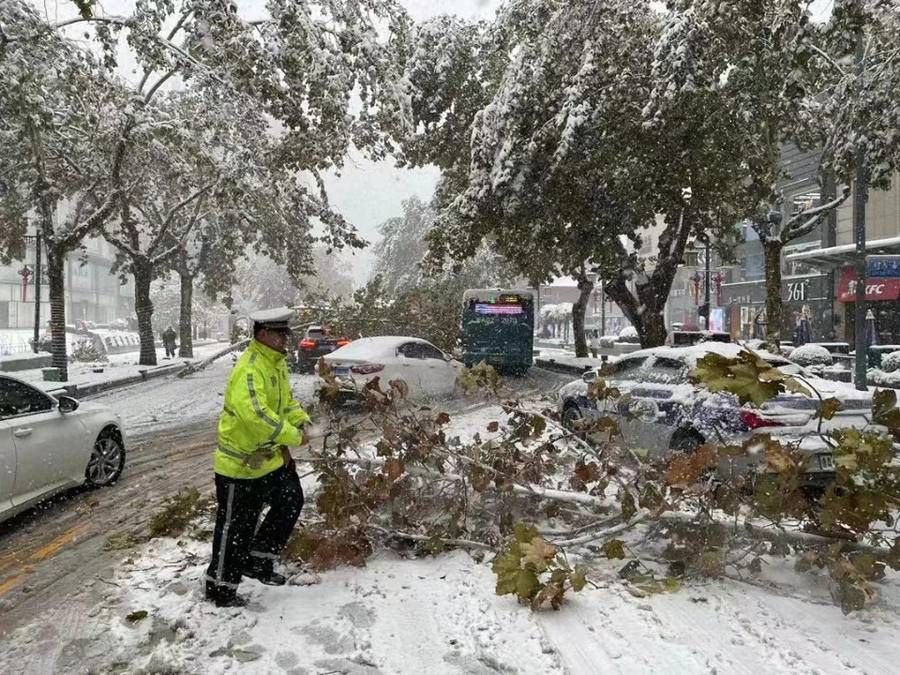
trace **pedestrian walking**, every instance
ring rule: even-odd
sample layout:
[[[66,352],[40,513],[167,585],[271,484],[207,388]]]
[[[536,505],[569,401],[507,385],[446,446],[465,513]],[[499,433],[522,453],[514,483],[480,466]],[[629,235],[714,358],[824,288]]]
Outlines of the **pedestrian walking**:
[[[176,333],[170,324],[163,333],[162,337],[163,341],[163,344],[167,358],[175,356],[176,348]]]
[[[290,310],[284,308],[258,312],[250,317],[253,322],[253,339],[232,370],[225,390],[224,407],[218,424],[218,444],[214,456],[216,495],[218,505],[211,560],[206,575],[206,597],[218,606],[243,606],[246,602],[236,592],[243,575],[270,585],[283,585],[286,579],[273,568],[299,517],[303,503],[303,492],[288,446],[298,446],[302,442],[304,426],[310,423],[310,417],[292,396],[284,354],[290,344]],[[260,525],[259,516],[266,505],[270,509]]]
[[[590,350],[593,358],[597,358],[599,353],[600,347],[599,331],[593,330],[590,335]]]

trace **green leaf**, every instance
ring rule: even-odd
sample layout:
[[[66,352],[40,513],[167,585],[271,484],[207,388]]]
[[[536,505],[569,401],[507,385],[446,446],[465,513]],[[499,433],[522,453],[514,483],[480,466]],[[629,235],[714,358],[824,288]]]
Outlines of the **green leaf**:
[[[872,407],[873,417],[873,422],[885,426],[894,433],[900,433],[900,409],[897,408],[897,394],[895,390],[889,389],[875,391],[873,395],[873,403]]]
[[[131,613],[126,616],[126,620],[130,623],[134,623],[138,622],[142,620],[148,616],[148,612],[145,610],[139,610]]]
[[[820,406],[818,416],[825,420],[831,420],[837,412],[841,410],[842,406],[841,402],[834,397],[823,400]]]
[[[517,523],[514,530],[515,538],[518,543],[530,543],[534,538],[539,536],[537,529],[533,526],[522,523]]]
[[[710,391],[731,393],[738,397],[740,404],[752,403],[758,407],[781,392],[789,390],[808,395],[809,391],[798,381],[785,375],[760,358],[750,350],[743,350],[733,360],[717,354],[708,354],[699,360],[692,374],[694,379],[704,384]]]
[[[609,559],[624,559],[626,555],[623,541],[618,539],[612,539],[604,544],[602,548],[604,555]]]
[[[586,569],[582,566],[576,566],[570,578],[573,591],[578,592],[584,588],[587,582],[586,577]]]
[[[521,601],[531,601],[541,588],[541,584],[535,572],[525,569],[520,569],[517,575],[516,582],[516,593]]]

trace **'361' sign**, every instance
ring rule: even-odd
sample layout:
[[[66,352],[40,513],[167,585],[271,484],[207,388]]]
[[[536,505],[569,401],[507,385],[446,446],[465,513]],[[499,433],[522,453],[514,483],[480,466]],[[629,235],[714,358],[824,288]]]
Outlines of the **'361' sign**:
[[[785,301],[790,302],[801,302],[806,300],[808,281],[798,281],[796,282],[791,282],[787,283],[787,289]]]

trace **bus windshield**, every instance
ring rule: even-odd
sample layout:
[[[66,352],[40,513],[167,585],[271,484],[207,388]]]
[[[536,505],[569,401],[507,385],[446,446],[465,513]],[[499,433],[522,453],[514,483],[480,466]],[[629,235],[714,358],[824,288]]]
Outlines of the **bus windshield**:
[[[534,314],[533,294],[527,291],[481,290],[470,290],[465,293],[463,301],[462,326],[463,359],[469,366],[484,361],[503,371],[525,371],[532,364]]]

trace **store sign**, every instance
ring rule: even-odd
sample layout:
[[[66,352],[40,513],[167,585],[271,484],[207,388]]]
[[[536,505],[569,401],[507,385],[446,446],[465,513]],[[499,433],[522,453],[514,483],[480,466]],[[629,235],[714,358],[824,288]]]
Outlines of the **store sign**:
[[[785,289],[786,291],[784,299],[787,302],[802,302],[807,300],[808,281],[798,281],[794,282],[789,282],[785,284]]]
[[[888,278],[900,278],[900,255],[867,255],[867,277]]]
[[[866,279],[866,301],[892,301],[900,299],[900,277],[893,278],[889,277],[872,277]],[[842,302],[855,302],[856,296],[856,285],[855,270],[851,267],[845,267],[842,272],[836,298]]]

